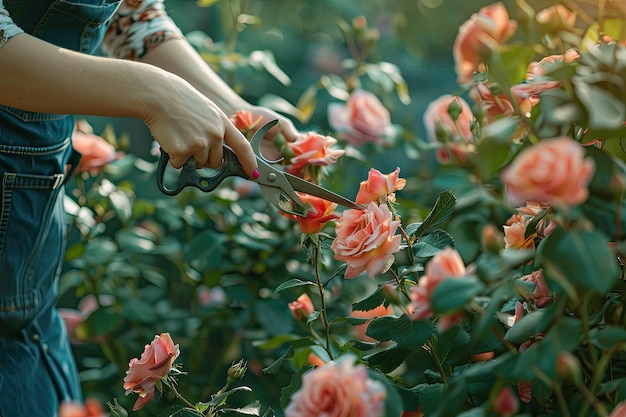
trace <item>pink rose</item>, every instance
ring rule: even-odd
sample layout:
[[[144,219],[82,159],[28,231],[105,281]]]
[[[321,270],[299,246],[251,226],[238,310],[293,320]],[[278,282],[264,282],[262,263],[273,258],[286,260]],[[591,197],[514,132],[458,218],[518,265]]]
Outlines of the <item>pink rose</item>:
[[[375,95],[367,91],[361,90],[355,90],[345,105],[335,103],[331,103],[328,108],[329,123],[332,128],[337,132],[338,136],[357,146],[367,142],[373,142],[379,144],[383,144],[383,137],[388,134],[390,127],[390,116],[389,112]]]
[[[516,214],[507,220],[506,226],[503,227],[505,238],[505,248],[513,248],[522,249],[527,248],[534,249],[535,245],[534,240],[536,232],[525,238],[526,229],[530,219],[520,214]]]
[[[425,111],[423,119],[428,138],[431,142],[435,142],[438,138],[437,132],[442,129],[453,142],[470,142],[473,138],[471,127],[474,117],[472,112],[467,102],[458,96],[448,95],[444,95],[429,104]],[[457,113],[454,120],[450,113],[450,110]]]
[[[63,320],[65,324],[68,333],[69,339],[71,344],[79,344],[83,343],[78,336],[77,333],[78,326],[84,321],[85,317],[79,310],[68,308],[59,308],[58,312],[60,316]]]
[[[138,410],[147,404],[152,398],[154,394],[155,384],[162,378],[167,376],[174,361],[179,355],[179,345],[174,345],[169,333],[162,333],[156,336],[150,345],[146,345],[140,359],[132,358],[129,364],[129,369],[126,373],[123,387],[126,391],[126,396],[132,392],[138,393],[139,397],[134,405],[133,410]]]
[[[76,126],[77,126],[72,135],[72,142],[73,146],[82,156],[76,172],[88,172],[93,175],[101,171],[104,166],[122,156],[123,152],[117,152],[113,146],[103,138],[92,133],[91,127],[86,121],[79,121]]]
[[[414,320],[421,320],[429,318],[433,316],[433,312],[431,308],[431,301],[432,295],[435,289],[441,282],[447,278],[460,278],[466,274],[466,268],[458,252],[451,247],[447,247],[438,253],[427,263],[424,275],[419,279],[418,286],[411,288],[411,305],[412,309],[411,318]],[[462,320],[462,312],[455,312],[441,317],[438,324],[439,330],[443,331]]]
[[[301,294],[296,301],[290,302],[288,306],[293,316],[297,320],[306,319],[309,315],[313,313],[315,309],[312,301],[307,294]]]
[[[105,412],[100,402],[93,398],[86,398],[83,404],[75,402],[65,402],[61,403],[58,413],[58,417],[105,417],[109,415]]]
[[[366,270],[371,280],[375,275],[385,272],[395,262],[392,254],[399,251],[401,237],[395,233],[401,221],[392,221],[392,214],[385,203],[379,206],[372,202],[365,210],[355,209],[345,210],[336,223],[336,238],[331,245],[335,259],[346,262],[347,266],[345,278],[354,278]]]
[[[326,166],[336,163],[337,159],[346,152],[343,150],[334,150],[330,148],[337,142],[336,139],[313,132],[309,132],[300,135],[294,142],[287,142],[287,145],[290,149],[293,155],[290,159],[287,171],[294,175],[304,175],[305,168],[310,165],[321,166]]]
[[[533,80],[535,77],[544,75],[546,71],[546,65],[552,64],[558,62],[563,62],[568,63],[574,61],[580,57],[579,53],[573,49],[568,49],[564,55],[551,55],[543,58],[537,62],[531,62],[528,66],[526,74],[526,80]]]
[[[549,203],[541,203],[529,201],[524,207],[518,207],[518,212],[527,215],[534,217],[538,215],[542,211],[551,207]],[[552,221],[547,218],[544,218],[538,222],[535,228],[539,238],[544,238],[552,232],[557,225]]]
[[[360,187],[356,199],[356,204],[366,204],[370,202],[377,202],[381,204],[386,204],[388,199],[391,201],[395,201],[394,191],[401,190],[406,186],[406,180],[399,178],[400,167],[393,172],[386,175],[375,169],[371,168],[368,174],[368,179],[360,183]]]
[[[322,231],[326,223],[339,218],[339,215],[335,214],[334,212],[338,205],[336,204],[320,198],[306,194],[298,193],[301,200],[304,204],[310,205],[310,209],[306,216],[302,216],[289,214],[284,214],[284,216],[289,218],[298,222],[302,233],[309,234],[314,234]]]
[[[582,204],[588,198],[588,191],[587,186],[590,181],[595,169],[593,160],[585,158],[583,147],[577,142],[567,137],[559,137],[553,139],[543,140],[529,148],[523,150],[502,173],[502,179],[510,202],[516,205],[521,205],[529,201],[537,201],[548,202],[557,207],[564,207]]]
[[[516,30],[517,23],[509,19],[508,13],[503,3],[499,2],[482,8],[477,14],[472,15],[470,19],[461,25],[453,46],[453,54],[458,84],[463,85],[469,84],[472,80],[474,71],[483,63],[483,56],[510,38]]]
[[[303,375],[301,388],[292,395],[289,405],[285,408],[285,417],[379,417],[383,415],[386,391],[382,383],[369,378],[367,368],[361,364],[355,365],[353,356],[344,356],[337,360],[316,368]]]

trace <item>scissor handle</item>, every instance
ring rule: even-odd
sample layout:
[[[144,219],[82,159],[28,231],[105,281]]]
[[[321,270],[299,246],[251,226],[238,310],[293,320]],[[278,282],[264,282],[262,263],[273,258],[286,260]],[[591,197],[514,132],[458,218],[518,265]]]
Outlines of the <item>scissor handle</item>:
[[[202,191],[207,192],[213,191],[226,177],[233,176],[247,177],[233,150],[226,145],[223,145],[223,160],[222,164],[215,174],[210,176],[201,176],[196,169],[196,160],[192,156],[188,159],[182,168],[175,185],[174,188],[167,188],[164,183],[164,179],[165,171],[171,157],[160,147],[161,154],[157,168],[156,178],[158,187],[160,191],[167,195],[172,196],[179,194],[185,187],[190,186],[196,187]]]

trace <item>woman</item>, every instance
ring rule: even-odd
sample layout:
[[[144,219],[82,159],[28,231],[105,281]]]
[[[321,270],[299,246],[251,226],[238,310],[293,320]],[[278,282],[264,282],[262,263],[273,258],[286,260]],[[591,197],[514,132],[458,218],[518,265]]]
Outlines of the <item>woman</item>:
[[[257,177],[255,157],[246,138],[229,122],[227,115],[246,108],[266,119],[280,118],[284,136],[291,140],[297,133],[289,121],[266,109],[252,106],[237,95],[204,63],[166,14],[161,0],[0,0],[0,416],[55,416],[61,401],[80,400],[80,387],[65,328],[54,306],[57,296],[59,275],[65,248],[65,222],[63,206],[64,184],[79,158],[70,145],[74,123],[73,114],[136,117],[144,122],[157,142],[170,156],[173,167],[180,167],[192,155],[199,166],[216,167],[221,164],[223,140],[233,149],[251,178]],[[109,57],[92,56],[100,44]]]

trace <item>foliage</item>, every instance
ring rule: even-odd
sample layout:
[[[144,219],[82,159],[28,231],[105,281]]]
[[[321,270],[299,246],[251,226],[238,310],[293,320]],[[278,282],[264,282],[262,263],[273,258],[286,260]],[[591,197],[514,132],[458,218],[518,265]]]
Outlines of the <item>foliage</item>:
[[[188,373],[137,415],[182,413],[176,393],[195,399],[195,412],[206,414],[208,409],[196,405],[221,402],[218,390],[231,363],[242,357],[249,363],[244,388],[236,389],[231,410],[246,415],[279,415],[302,388],[303,377],[327,362],[351,355],[368,368],[368,377],[385,385],[387,396],[384,415],[392,417],[420,409],[426,416],[522,415],[607,416],[618,402],[626,401],[624,281],[626,158],[622,136],[626,135],[626,52],[624,20],[590,16],[581,8],[573,26],[564,13],[543,21],[537,11],[521,0],[508,7],[517,20],[516,36],[481,45],[470,85],[460,85],[455,94],[474,103],[469,114],[452,102],[436,115],[431,137],[420,139],[407,127],[393,121],[383,143],[343,143],[346,161],[322,170],[326,177],[313,178],[331,186],[344,182],[345,194],[354,192],[364,180],[348,168],[378,164],[396,147],[405,151],[409,162],[401,175],[407,182],[386,191],[382,204],[388,205],[402,240],[390,264],[370,278],[344,279],[346,264],[335,259],[336,230],[330,222],[320,234],[302,235],[296,223],[276,211],[259,193],[234,180],[209,194],[188,188],[176,198],[146,195],[145,189],[154,186],[154,163],[129,155],[109,164],[100,174],[77,176],[67,206],[72,221],[62,291],[65,299],[96,300],[77,329],[75,350],[86,392],[108,401],[115,397],[123,410],[133,399],[123,397],[121,381],[130,359],[137,356],[155,333],[168,332],[181,347],[179,361]],[[365,19],[336,22],[352,56],[342,62],[343,73],[321,75],[293,105],[277,94],[261,101],[306,122],[318,109],[321,90],[341,104],[362,88],[407,104],[411,93],[397,65],[378,59],[378,29]],[[516,204],[506,176],[520,160],[553,137],[569,137],[593,167],[592,176],[579,183],[586,195],[573,203],[573,191],[562,196],[568,204]],[[428,294],[428,315],[420,292],[434,276],[433,267],[450,249],[460,255],[455,274],[448,270]],[[310,296],[314,310],[299,321],[288,306],[302,294]],[[270,54],[263,54],[263,68],[282,81],[290,76],[277,68]],[[559,154],[546,177],[567,180],[581,173],[558,171]],[[470,141],[460,136],[463,119],[471,131]],[[523,178],[547,168],[541,159]],[[511,411],[503,411],[503,396],[513,396]],[[205,50],[210,63],[227,59]],[[560,55],[530,71],[544,57]],[[522,228],[517,240],[510,239],[514,227]]]

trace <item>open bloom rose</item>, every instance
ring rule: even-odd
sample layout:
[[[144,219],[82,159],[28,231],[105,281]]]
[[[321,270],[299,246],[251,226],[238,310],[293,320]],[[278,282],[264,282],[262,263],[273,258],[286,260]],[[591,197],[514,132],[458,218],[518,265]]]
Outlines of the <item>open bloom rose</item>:
[[[138,410],[147,404],[152,398],[154,394],[155,384],[163,377],[167,376],[174,361],[179,355],[179,345],[174,345],[169,333],[163,333],[156,335],[151,344],[146,345],[140,359],[135,358],[131,359],[128,370],[124,379],[124,383],[123,387],[126,391],[126,396],[132,392],[139,394],[139,397],[134,405],[133,410]]]
[[[460,278],[466,274],[466,268],[458,252],[451,247],[447,247],[435,255],[426,265],[425,274],[419,279],[418,286],[411,288],[411,303],[412,311],[411,318],[414,320],[421,320],[426,319],[432,316],[431,301],[432,295],[438,285],[446,278]],[[462,319],[462,314],[455,312],[448,315],[442,316],[438,324],[439,330],[443,331],[458,322]]]
[[[375,95],[367,91],[361,90],[355,90],[351,95],[348,101],[343,105],[336,103],[331,103],[328,108],[329,124],[337,133],[339,137],[357,146],[367,142],[373,142],[379,144],[383,144],[383,139],[390,129],[390,113]]]
[[[379,417],[383,415],[386,391],[382,383],[369,378],[367,369],[363,364],[355,365],[353,356],[344,356],[333,362],[327,363],[304,374],[301,388],[293,394],[289,404],[285,410],[285,417]]]
[[[477,14],[472,15],[470,19],[461,25],[453,45],[453,55],[458,84],[463,85],[468,84],[472,81],[474,72],[483,61],[483,56],[496,48],[510,38],[516,30],[517,23],[509,19],[508,13],[503,3],[499,2],[482,8]]]
[[[360,183],[360,187],[356,197],[356,204],[366,204],[370,202],[377,202],[381,204],[386,204],[388,199],[395,202],[394,192],[398,190],[402,190],[406,184],[406,180],[399,177],[400,168],[386,175],[375,169],[371,168],[368,174],[368,179]]]
[[[548,287],[543,276],[543,269],[539,269],[529,274],[525,275],[520,278],[522,281],[534,283],[535,287],[532,294],[532,298],[534,301],[535,306],[539,308],[544,307],[550,302],[552,298]]]
[[[501,176],[510,202],[516,205],[522,205],[529,201],[540,201],[550,203],[554,206],[566,207],[581,204],[588,198],[587,186],[590,181],[595,169],[593,160],[585,158],[583,147],[577,142],[567,137],[559,137],[551,139],[543,140],[527,149],[523,150],[503,172]]]
[[[306,234],[312,234],[319,233],[324,227],[327,222],[332,221],[339,218],[339,215],[335,214],[334,212],[338,204],[307,194],[297,193],[303,203],[311,206],[306,216],[302,216],[289,214],[285,214],[285,217],[291,218],[293,220],[297,221],[302,232]]]
[[[441,130],[445,131],[451,140],[457,142],[467,142],[471,141],[472,137],[471,125],[474,118],[473,114],[467,102],[461,97],[446,94],[431,102],[426,109],[423,117],[428,139],[434,143],[437,139],[437,133]],[[455,118],[450,114],[450,111],[454,112]]]
[[[344,277],[348,279],[357,277],[362,271],[367,271],[368,276],[372,279],[375,275],[385,272],[394,262],[393,253],[399,251],[401,237],[395,233],[401,221],[392,221],[392,214],[385,203],[379,206],[372,202],[365,210],[357,209],[345,210],[336,223],[336,238],[331,245],[335,259],[346,262],[347,268]]]
[[[305,168],[309,165],[326,166],[336,163],[337,159],[344,154],[344,150],[330,149],[337,142],[336,139],[313,132],[309,132],[301,135],[293,142],[287,142],[287,145],[290,149],[293,155],[290,159],[290,164],[287,168],[288,172],[294,175],[302,175]]]
[[[108,142],[100,136],[93,134],[93,131],[88,123],[84,121],[79,121],[72,135],[72,144],[75,150],[79,152],[82,156],[76,172],[88,172],[92,174],[96,174],[101,171],[104,166],[113,161],[121,157],[124,153],[116,151],[112,144]]]
[[[297,300],[289,303],[289,308],[292,314],[296,320],[305,319],[314,312],[314,306],[312,301],[307,294],[303,294],[299,296]]]
[[[83,404],[75,402],[62,402],[59,408],[58,417],[108,417],[99,401],[93,398],[86,398]]]

